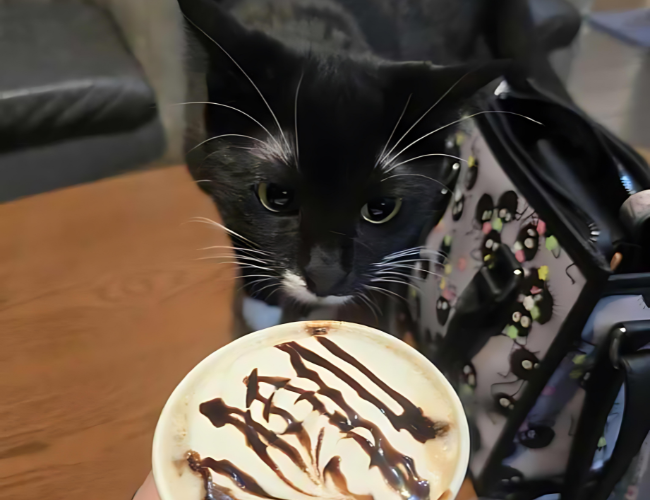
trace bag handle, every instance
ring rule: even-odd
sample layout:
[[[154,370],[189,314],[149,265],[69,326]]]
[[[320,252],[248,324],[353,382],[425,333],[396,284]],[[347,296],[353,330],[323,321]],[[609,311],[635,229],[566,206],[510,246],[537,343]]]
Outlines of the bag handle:
[[[639,451],[650,429],[650,351],[640,349],[650,342],[650,321],[636,321],[619,324],[610,333],[609,340],[600,347],[597,355],[595,365],[587,384],[587,393],[574,439],[565,476],[565,483],[562,493],[562,499],[581,500],[606,500],[624,474]],[[589,475],[594,455],[609,413],[623,382],[625,382],[625,404],[621,428],[613,453],[600,474],[592,480]]]

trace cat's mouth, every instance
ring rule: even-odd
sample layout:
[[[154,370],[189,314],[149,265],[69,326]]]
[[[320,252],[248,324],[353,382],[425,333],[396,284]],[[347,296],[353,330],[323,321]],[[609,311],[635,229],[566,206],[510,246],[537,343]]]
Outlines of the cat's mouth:
[[[355,298],[351,295],[339,296],[341,295],[334,295],[319,297],[309,290],[305,281],[302,277],[297,274],[290,271],[285,271],[281,280],[282,288],[287,295],[299,302],[304,304],[323,305],[341,305]]]

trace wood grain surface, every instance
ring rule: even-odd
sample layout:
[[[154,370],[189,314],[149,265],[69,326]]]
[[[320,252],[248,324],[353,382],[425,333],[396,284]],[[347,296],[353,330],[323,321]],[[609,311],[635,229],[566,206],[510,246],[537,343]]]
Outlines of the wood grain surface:
[[[182,166],[134,174],[0,205],[0,499],[5,500],[129,500],[149,472],[151,440],[158,415],[171,390],[196,363],[229,340],[233,267],[197,260],[199,247],[228,244],[223,232],[201,224],[182,224],[193,216],[217,217],[216,211],[194,184]]]

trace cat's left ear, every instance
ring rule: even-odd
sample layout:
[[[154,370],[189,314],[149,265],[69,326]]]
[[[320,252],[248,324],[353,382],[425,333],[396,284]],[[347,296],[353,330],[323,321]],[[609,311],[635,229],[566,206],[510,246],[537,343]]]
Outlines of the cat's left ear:
[[[278,41],[258,31],[250,30],[241,25],[224,7],[221,0],[178,0],[182,12],[189,25],[197,34],[198,39],[206,49],[210,59],[214,63],[220,63],[224,58],[229,59],[237,65],[245,69],[246,73],[252,77],[256,76],[262,80],[279,79],[299,64],[299,57],[284,46]]]
[[[436,66],[427,62],[416,62],[392,63],[382,68],[383,75],[389,91],[395,94],[424,94],[434,97],[446,95],[441,103],[441,108],[444,104],[457,105],[470,98],[483,87],[498,78],[503,77],[512,64],[508,61],[490,61],[482,63],[474,63],[450,66]]]

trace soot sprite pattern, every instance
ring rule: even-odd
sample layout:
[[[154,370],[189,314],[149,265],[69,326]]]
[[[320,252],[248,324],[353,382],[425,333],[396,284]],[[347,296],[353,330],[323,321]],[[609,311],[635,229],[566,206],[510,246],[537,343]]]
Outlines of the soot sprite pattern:
[[[473,443],[473,454],[470,465],[474,474],[480,474],[491,449],[486,443],[494,443],[528,382],[533,378],[548,349],[585,284],[585,279],[561,247],[561,243],[500,167],[477,129],[458,134],[454,139],[464,161],[444,217],[428,237],[421,267],[433,271],[419,275],[418,290],[410,292],[410,303],[419,325],[419,343],[427,355],[442,368],[458,390],[469,417]],[[568,433],[573,415],[556,412],[551,419],[547,413],[531,414],[517,434],[502,469],[502,484],[511,484],[535,477],[540,470],[541,453],[548,453],[548,465],[541,471],[553,469],[553,449],[559,441],[555,435]],[[487,302],[509,283],[513,284],[513,291],[493,308],[499,314],[482,314],[491,305]],[[549,391],[548,398],[557,397]]]

